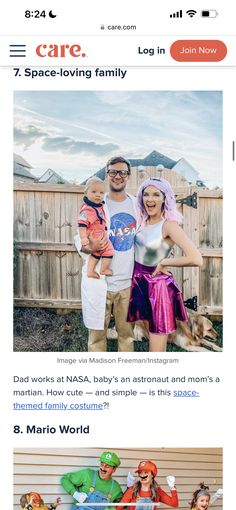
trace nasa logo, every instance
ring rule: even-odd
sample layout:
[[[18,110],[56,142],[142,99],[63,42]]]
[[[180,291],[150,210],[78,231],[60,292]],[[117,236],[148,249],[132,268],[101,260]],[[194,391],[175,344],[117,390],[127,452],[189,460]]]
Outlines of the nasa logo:
[[[118,251],[126,251],[132,248],[134,240],[136,224],[135,218],[131,215],[127,213],[118,213],[111,217],[110,235],[110,239],[112,243],[115,250]]]

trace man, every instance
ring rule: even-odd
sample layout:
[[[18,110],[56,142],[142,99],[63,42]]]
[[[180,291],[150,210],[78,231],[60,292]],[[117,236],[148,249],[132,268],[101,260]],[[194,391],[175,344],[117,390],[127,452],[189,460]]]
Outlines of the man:
[[[130,295],[130,290],[134,259],[134,241],[136,225],[136,214],[134,198],[126,193],[126,187],[131,174],[131,166],[128,160],[122,157],[116,157],[109,160],[106,166],[106,174],[108,179],[109,191],[105,198],[105,209],[108,222],[109,237],[113,245],[115,251],[111,266],[114,275],[107,277],[106,282],[97,280],[92,282],[83,277],[82,284],[82,301],[84,320],[85,324],[89,329],[88,351],[101,352],[107,351],[107,342],[106,335],[112,311],[114,316],[118,338],[118,351],[129,352],[133,351],[133,329],[131,324],[126,321]],[[82,250],[87,253],[102,250],[106,245],[108,239],[104,236],[98,240],[90,237],[90,244]],[[106,302],[103,309],[103,289],[106,296]],[[94,301],[96,295],[98,302]],[[89,317],[87,322],[85,316]],[[102,321],[102,326],[98,325]]]
[[[99,470],[87,468],[77,471],[68,473],[63,476],[61,480],[61,483],[66,492],[72,495],[75,501],[72,509],[76,509],[76,502],[80,503],[80,510],[105,510],[107,502],[119,502],[123,494],[120,486],[117,481],[113,480],[112,476],[116,469],[120,464],[120,458],[113,452],[103,452],[100,458]],[[104,503],[104,506],[96,506],[92,503]],[[92,504],[83,507],[84,502]]]

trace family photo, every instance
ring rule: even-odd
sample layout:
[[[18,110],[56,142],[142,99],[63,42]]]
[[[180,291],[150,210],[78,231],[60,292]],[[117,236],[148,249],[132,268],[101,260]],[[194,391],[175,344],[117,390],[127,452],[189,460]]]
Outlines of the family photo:
[[[138,92],[42,92],[15,92],[14,172],[14,350],[19,351],[157,352],[174,351],[201,352],[222,352],[222,196],[222,93],[218,91]]]
[[[154,510],[158,508],[177,508],[181,510],[204,510],[211,508],[221,510],[223,498],[222,479],[222,448],[139,448],[135,449],[85,448],[38,448],[14,449],[14,510],[22,509],[29,510],[50,510],[57,508],[63,510],[101,510],[109,509]]]

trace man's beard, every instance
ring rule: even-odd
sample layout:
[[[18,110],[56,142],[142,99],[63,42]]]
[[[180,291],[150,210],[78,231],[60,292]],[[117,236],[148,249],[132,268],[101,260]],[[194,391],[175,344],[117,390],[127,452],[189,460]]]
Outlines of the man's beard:
[[[118,188],[113,187],[112,183],[110,183],[110,191],[119,193],[120,192],[124,191],[126,187],[126,186],[125,182],[122,186],[121,184],[121,187],[117,189]]]

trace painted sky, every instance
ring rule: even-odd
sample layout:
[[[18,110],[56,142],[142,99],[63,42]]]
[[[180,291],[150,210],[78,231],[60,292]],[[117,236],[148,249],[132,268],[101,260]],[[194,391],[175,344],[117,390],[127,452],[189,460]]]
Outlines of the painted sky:
[[[218,91],[129,91],[125,92],[49,91],[21,91],[14,94],[15,115],[14,122],[14,151],[24,157],[33,167],[32,173],[37,176],[42,175],[48,168],[52,168],[67,180],[79,183],[103,167],[109,158],[116,155],[122,155],[129,158],[143,158],[155,150],[175,160],[184,157],[197,171],[201,179],[211,188],[222,185],[222,93]]]

